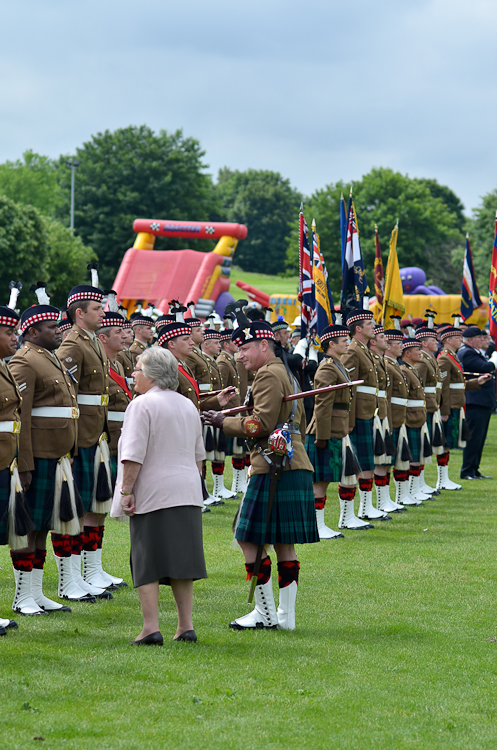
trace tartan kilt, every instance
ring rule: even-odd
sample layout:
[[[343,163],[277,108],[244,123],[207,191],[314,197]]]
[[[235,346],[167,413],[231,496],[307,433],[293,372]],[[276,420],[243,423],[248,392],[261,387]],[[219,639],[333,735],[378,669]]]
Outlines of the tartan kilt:
[[[400,431],[400,427],[397,428],[392,428],[392,441],[395,448],[395,453],[396,454],[391,457],[391,462],[390,462],[393,467],[395,467],[397,455],[397,448],[399,440]]]
[[[36,531],[49,531],[52,527],[52,518],[54,506],[55,486],[55,477],[58,461],[57,459],[38,458],[34,457],[34,470],[32,473],[32,482],[25,494],[31,517]]]
[[[115,456],[110,456],[110,464],[111,474],[113,481],[114,485],[117,477],[117,457]]]
[[[78,448],[78,454],[74,457],[73,470],[74,481],[80,494],[85,512],[89,512],[92,504],[94,483],[94,463],[96,450],[98,444],[87,448]]]
[[[339,482],[342,474],[342,439],[330,438],[327,442],[327,446],[321,450],[314,445],[315,435],[310,434],[306,436],[305,449],[314,469],[314,482]]]
[[[8,516],[10,493],[10,468],[8,467],[1,471],[0,472],[0,545],[8,545]]]
[[[277,485],[267,532],[265,537],[270,480],[270,474],[256,474],[251,476],[242,504],[235,536],[237,540],[258,544],[301,544],[319,542],[316,522],[315,507],[312,485],[312,472],[305,470],[289,470],[283,472]]]
[[[244,439],[239,437],[229,437],[227,440],[227,444],[226,455],[230,456],[237,455],[244,455],[247,451],[247,447]]]
[[[406,427],[408,439],[409,446],[415,463],[419,462],[421,454],[421,428],[416,428]]]
[[[451,409],[448,419],[444,424],[445,436],[445,446],[448,450],[458,448],[459,438],[460,408]]]
[[[357,457],[362,471],[374,471],[374,451],[373,434],[374,418],[368,420],[356,419],[355,427],[350,435],[350,438],[356,450]]]

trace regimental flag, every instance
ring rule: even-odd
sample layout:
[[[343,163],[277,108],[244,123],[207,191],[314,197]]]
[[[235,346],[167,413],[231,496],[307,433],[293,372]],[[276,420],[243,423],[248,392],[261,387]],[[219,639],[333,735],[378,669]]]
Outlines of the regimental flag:
[[[298,298],[301,303],[301,338],[306,338],[316,331],[317,317],[315,306],[315,299],[313,273],[313,266],[309,242],[308,229],[303,212],[303,204],[301,204],[299,219],[299,289]]]
[[[397,253],[398,221],[392,232],[389,255],[387,264],[384,294],[384,300],[382,318],[385,330],[386,329],[395,327],[390,316],[402,314],[406,311],[403,302],[403,292]]]
[[[341,308],[343,312],[347,312],[362,306],[362,301],[364,297],[369,291],[364,264],[361,253],[358,228],[354,203],[350,199],[348,216],[346,245],[342,273]]]
[[[347,233],[347,214],[345,209],[345,205],[343,193],[342,192],[340,200],[340,222],[341,244],[341,266],[343,270],[344,265],[345,251],[346,247]]]
[[[374,274],[375,293],[378,307],[381,311],[383,307],[384,283],[384,278],[382,258],[377,226],[375,223],[375,251]]]
[[[319,336],[323,329],[334,322],[334,305],[333,300],[329,286],[328,274],[322,253],[321,254],[319,236],[317,233],[314,219],[312,225],[313,270],[314,287],[317,319],[317,332]]]
[[[493,247],[491,265],[489,289],[489,322],[490,334],[495,342],[497,343],[497,215],[496,213],[495,227],[495,231]]]
[[[466,238],[466,246],[464,259],[460,310],[463,322],[472,315],[473,311],[482,305],[475,277],[469,236],[467,233]]]

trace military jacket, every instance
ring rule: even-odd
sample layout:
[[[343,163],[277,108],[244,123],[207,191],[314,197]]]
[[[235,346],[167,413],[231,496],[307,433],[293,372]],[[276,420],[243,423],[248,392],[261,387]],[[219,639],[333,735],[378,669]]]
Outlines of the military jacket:
[[[363,386],[354,387],[349,417],[349,427],[354,428],[356,419],[367,420],[373,419],[377,405],[377,399],[378,381],[375,363],[371,353],[365,345],[353,337],[347,352],[342,358],[341,361],[348,374],[350,380],[364,380]],[[367,393],[360,390],[364,387],[375,391]]]
[[[10,466],[18,450],[21,414],[21,406],[22,398],[16,382],[4,361],[0,359],[0,422],[14,422],[13,432],[0,432],[0,471],[5,469]]]
[[[215,359],[208,355],[204,353],[205,358],[209,369],[211,385],[211,390],[214,391],[222,390],[224,386],[220,371],[217,363]]]
[[[412,428],[420,428],[426,421],[426,407],[424,395],[424,389],[417,369],[405,362],[401,362],[401,368],[406,378],[408,393],[408,400],[406,414],[406,426]],[[410,402],[417,402],[418,405],[410,404]]]
[[[378,382],[378,393],[377,397],[378,415],[381,420],[388,416],[388,407],[386,395],[388,387],[388,383],[389,379],[384,361],[384,358],[375,352],[371,352],[372,357],[375,364]]]
[[[138,356],[142,354],[147,348],[147,345],[142,342],[135,339],[129,348],[129,354],[131,355],[132,365],[133,370],[134,370]]]
[[[234,356],[222,350],[216,360],[221,377],[222,382],[224,387],[236,387],[240,392],[240,378],[235,361]],[[241,404],[240,395],[236,395],[229,403],[230,408],[238,406]]]
[[[212,409],[217,410],[221,408],[216,396],[207,397],[200,400],[197,396],[195,388],[191,381],[187,376],[195,380],[192,372],[186,363],[182,361],[178,362],[179,367],[178,372],[178,386],[176,390],[183,395],[191,400],[199,411]]]
[[[415,365],[423,383],[425,391],[426,408],[428,413],[434,413],[438,408],[441,400],[442,380],[439,367],[436,359],[429,353],[421,351],[421,361]]]
[[[132,388],[133,384],[132,373],[134,370],[134,365],[132,353],[129,349],[124,349],[116,355],[116,359],[122,366],[127,383],[129,388]]]
[[[117,447],[122,428],[123,421],[112,419],[112,412],[124,413],[131,400],[130,396],[126,392],[119,384],[115,382],[109,374],[109,395],[108,418],[109,440],[109,447],[111,456],[117,456]],[[110,363],[110,368],[119,375],[124,378],[124,369],[121,363],[115,361]]]
[[[476,390],[480,387],[477,378],[464,381],[463,368],[456,353],[444,348],[438,357],[438,361],[442,382],[442,390],[440,410],[442,416],[449,416],[451,409],[458,409],[464,407],[465,403],[465,390]]]
[[[339,439],[348,435],[350,402],[352,397],[352,388],[345,388],[316,395],[315,398],[313,415],[306,434],[312,434],[319,440]],[[326,355],[319,365],[314,377],[315,389],[347,382],[348,378],[346,370],[340,362]]]
[[[109,364],[102,343],[96,338],[94,343],[87,332],[75,324],[71,331],[57,351],[57,355],[62,363],[76,380],[75,386],[77,397],[84,396],[100,396],[100,405],[83,404],[78,401],[80,415],[78,425],[78,447],[91,447],[97,443],[104,429],[106,417],[109,390],[108,377]]]
[[[211,375],[205,354],[197,347],[194,347],[191,354],[186,359],[186,363],[193,376],[197,381],[201,392],[205,392],[213,389],[211,381]]]
[[[400,428],[406,421],[406,403],[399,403],[399,401],[406,402],[408,397],[408,389],[405,376],[397,360],[385,355],[384,360],[387,370],[389,381],[387,388],[387,395],[389,423],[392,429]],[[397,403],[392,403],[392,399],[395,399]]]
[[[275,356],[258,370],[250,394],[250,402],[255,407],[249,416],[238,416],[226,417],[223,424],[224,433],[231,437],[249,437],[256,438],[260,448],[264,450],[268,445],[268,436],[273,432],[277,425],[286,422],[289,418],[294,402],[282,402],[284,397],[294,393],[284,363]],[[293,459],[284,466],[284,471],[300,469],[314,471],[306,453],[304,445],[306,421],[302,399],[298,399],[294,423],[300,427],[300,434],[292,434],[293,452]],[[254,446],[250,453],[253,474],[268,474],[270,467]]]
[[[19,472],[33,471],[34,467],[34,458],[42,458],[59,459],[69,453],[74,454],[77,443],[77,428],[79,411],[77,406],[75,383],[58,358],[47,350],[27,341],[16,353],[9,362],[9,368],[17,383],[23,398],[23,411],[18,456]],[[53,416],[48,417],[32,415],[32,410],[42,407],[66,407],[72,416],[62,418]]]
[[[235,358],[236,366],[240,379],[240,400],[243,404],[246,397],[247,391],[252,385],[255,378],[256,372],[251,370],[247,371],[243,365]]]

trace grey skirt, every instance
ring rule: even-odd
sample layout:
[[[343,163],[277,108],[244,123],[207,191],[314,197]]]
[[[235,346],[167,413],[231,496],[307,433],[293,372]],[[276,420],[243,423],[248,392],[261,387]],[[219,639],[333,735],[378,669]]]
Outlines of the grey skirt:
[[[195,580],[207,578],[202,537],[202,508],[194,506],[179,506],[142,514],[138,514],[130,518],[130,532],[131,544],[130,563],[134,588],[157,581],[161,584],[170,586],[170,579]]]

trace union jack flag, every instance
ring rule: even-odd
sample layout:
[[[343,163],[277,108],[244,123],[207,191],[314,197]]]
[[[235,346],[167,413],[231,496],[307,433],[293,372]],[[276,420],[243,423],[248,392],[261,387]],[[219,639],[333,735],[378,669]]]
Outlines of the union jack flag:
[[[303,212],[303,206],[301,205],[299,220],[299,289],[298,298],[301,303],[301,338],[305,338],[311,335],[311,332],[315,332],[317,327],[317,317],[315,299],[313,272],[313,266],[309,241],[308,229]]]
[[[461,294],[461,303],[460,307],[461,317],[463,321],[467,320],[472,314],[475,309],[482,305],[474,271],[469,235],[467,233],[466,238],[466,245],[463,269],[463,274]]]

